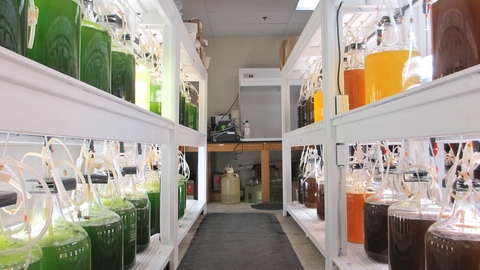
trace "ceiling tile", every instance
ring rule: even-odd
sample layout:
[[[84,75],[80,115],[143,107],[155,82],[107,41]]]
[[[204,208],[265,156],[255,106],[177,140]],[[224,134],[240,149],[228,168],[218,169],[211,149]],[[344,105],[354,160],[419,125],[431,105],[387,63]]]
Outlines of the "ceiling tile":
[[[287,24],[291,12],[285,11],[276,12],[268,11],[263,12],[209,12],[208,15],[212,24],[250,24],[254,23],[264,25],[262,24],[283,23]],[[262,19],[267,16],[266,20]]]
[[[182,9],[179,11],[183,13],[184,12],[201,11],[205,12],[206,10],[206,6],[204,2],[204,0],[182,0]],[[172,1],[174,0],[170,0]]]
[[[291,23],[287,25],[284,35],[289,36],[300,36],[305,26],[305,24],[291,24]]]
[[[204,0],[206,4],[207,11],[264,11],[268,10],[273,11],[290,11],[294,10],[299,0]]]
[[[306,24],[311,16],[313,12],[314,11],[293,11],[290,17],[289,23],[298,24]]]
[[[206,12],[183,12],[182,16],[182,20],[186,20],[196,18],[200,19],[204,25],[210,23],[210,21]]]
[[[272,24],[264,25],[250,24],[248,25],[212,25],[213,33],[214,36],[273,36],[284,35],[286,24]]]

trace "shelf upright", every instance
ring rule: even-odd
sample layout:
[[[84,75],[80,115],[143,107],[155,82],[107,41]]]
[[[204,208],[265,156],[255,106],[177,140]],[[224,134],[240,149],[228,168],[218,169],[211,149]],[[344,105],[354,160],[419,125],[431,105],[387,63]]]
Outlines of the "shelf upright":
[[[291,215],[319,250],[325,256],[326,269],[331,269],[332,263],[332,254],[336,254],[338,237],[338,217],[337,204],[338,184],[326,177],[335,177],[335,171],[331,171],[325,176],[326,182],[326,189],[330,192],[330,196],[326,198],[326,222],[319,220],[316,215],[316,211],[307,208],[297,202],[292,202],[292,188],[291,147],[324,144],[326,168],[332,167],[331,162],[335,165],[335,135],[330,123],[326,120],[290,131],[290,86],[291,80],[302,79],[306,73],[312,68],[315,60],[321,57],[323,61],[323,71],[336,65],[331,52],[336,50],[333,46],[332,39],[328,40],[330,44],[324,41],[325,34],[333,35],[331,30],[325,29],[326,20],[333,19],[326,11],[332,4],[328,1],[321,1],[314,11],[285,64],[281,72],[282,78],[281,90],[282,94],[282,160],[284,208],[283,212],[284,216]],[[334,80],[335,76],[324,72],[324,115],[327,120],[334,112],[335,107],[326,103],[334,99],[335,92]],[[325,56],[325,50],[331,56]]]
[[[173,259],[173,268],[178,267],[178,246],[183,239],[178,232],[180,225],[178,218],[178,187],[177,158],[179,146],[189,146],[198,147],[198,202],[202,206],[193,208],[201,212],[206,212],[206,145],[207,141],[206,132],[207,72],[194,48],[193,42],[187,32],[179,12],[175,11],[175,15],[170,17],[172,23],[163,27],[164,42],[163,51],[163,86],[165,90],[163,97],[166,104],[161,113],[176,123],[173,129],[173,135],[169,144],[162,147],[162,167],[167,166],[169,173],[162,175],[162,179],[170,179],[162,183],[161,196],[162,204],[161,213],[162,243],[174,246]],[[179,98],[180,72],[182,68],[189,80],[199,81],[199,132],[180,125],[178,108]],[[192,226],[196,220],[192,219],[181,224],[182,228]]]
[[[8,133],[101,140],[113,140],[161,145],[162,154],[161,225],[161,243],[153,243],[151,248],[139,255],[138,263],[133,269],[152,269],[169,264],[171,269],[178,268],[178,245],[199,214],[206,211],[206,132],[207,72],[195,50],[193,42],[189,36],[177,8],[172,1],[137,0],[128,2],[128,6],[132,8],[139,17],[143,26],[148,26],[148,30],[160,33],[163,39],[162,65],[163,69],[163,108],[162,117],[111,95],[96,88],[0,47],[0,66],[9,68],[0,69],[0,95],[2,102],[0,112],[7,116],[2,122],[0,131]],[[177,156],[179,146],[194,146],[199,148],[198,202],[190,202],[185,217],[179,225],[178,216]],[[199,132],[179,125],[179,88],[181,67],[190,80],[199,81],[199,116]],[[154,235],[151,241],[158,241],[160,235]]]
[[[162,177],[160,218],[161,238],[162,243],[174,247],[173,256],[170,267],[175,270],[178,263],[178,248],[177,244],[178,226],[178,162],[178,139],[177,135],[179,126],[179,114],[178,107],[179,101],[180,65],[180,42],[179,31],[180,25],[176,21],[180,15],[178,12],[174,12],[169,22],[163,27],[163,37],[164,41],[163,45],[162,66],[162,91],[162,115],[174,122],[173,135],[168,145],[162,145],[161,151],[162,155]]]

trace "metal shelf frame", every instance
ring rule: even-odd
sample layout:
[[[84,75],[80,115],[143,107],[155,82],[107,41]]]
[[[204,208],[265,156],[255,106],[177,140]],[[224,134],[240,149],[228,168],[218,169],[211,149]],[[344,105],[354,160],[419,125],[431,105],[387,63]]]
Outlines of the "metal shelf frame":
[[[283,214],[292,216],[302,228],[325,257],[326,269],[387,269],[388,265],[376,263],[367,257],[363,250],[363,245],[346,243],[346,205],[344,166],[337,165],[337,145],[377,142],[381,140],[398,141],[406,139],[428,140],[434,136],[440,142],[470,138],[478,138],[480,133],[480,124],[472,110],[480,96],[480,66],[475,66],[356,109],[336,115],[335,110],[335,97],[339,90],[337,84],[338,50],[336,17],[339,4],[343,5],[339,13],[341,27],[343,12],[356,13],[373,12],[372,8],[365,5],[365,1],[353,0],[339,1],[321,0],[316,8],[281,71],[282,77],[282,138],[283,142],[282,157],[284,207]],[[322,143],[324,151],[324,164],[326,221],[321,221],[314,216],[308,214],[310,210],[292,200],[292,185],[291,150],[292,146],[316,145]],[[291,80],[298,80],[310,67],[312,60],[320,57],[323,63],[324,120],[296,130],[290,130],[289,92]],[[427,30],[423,30],[418,37],[422,55],[428,54],[430,43]],[[424,28],[425,22],[421,21],[416,27],[417,31]],[[415,13],[416,22],[422,17]],[[413,7],[417,11],[421,8],[417,5]],[[340,83],[343,77],[340,73]],[[339,44],[342,49],[344,44]]]
[[[142,25],[148,26],[148,30],[161,32],[163,40],[162,66],[163,70],[163,116],[159,116],[70,77],[0,47],[0,81],[1,113],[5,116],[0,127],[0,132],[6,133],[102,140],[113,140],[161,145],[162,157],[161,222],[161,240],[157,235],[152,237],[153,241],[161,241],[160,245],[154,243],[153,256],[142,260],[141,265],[151,269],[160,267],[162,270],[168,263],[171,269],[178,268],[178,246],[184,233],[179,227],[189,228],[201,212],[206,213],[207,115],[207,92],[208,74],[196,51],[192,40],[173,1],[143,0],[129,1],[129,6],[134,9]],[[198,148],[198,199],[187,213],[189,219],[186,224],[185,218],[180,225],[178,218],[178,209],[177,158],[179,146],[190,146]],[[199,81],[199,129],[196,131],[179,125],[179,89],[181,69],[190,81]]]

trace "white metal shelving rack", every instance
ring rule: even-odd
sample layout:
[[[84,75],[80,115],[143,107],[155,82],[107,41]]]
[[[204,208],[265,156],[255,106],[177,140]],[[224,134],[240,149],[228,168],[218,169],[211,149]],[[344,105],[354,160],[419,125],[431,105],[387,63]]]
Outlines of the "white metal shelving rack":
[[[338,146],[360,142],[376,142],[380,140],[419,139],[434,137],[438,140],[458,139],[460,135],[477,137],[480,132],[480,124],[472,110],[480,96],[480,66],[473,67],[376,102],[335,116],[335,94],[338,90],[337,83],[338,45],[336,33],[336,13],[341,1],[321,0],[302,33],[282,71],[282,114],[284,210],[284,215],[290,214],[302,228],[326,259],[326,269],[388,269],[387,265],[374,262],[367,257],[363,250],[363,245],[347,243],[346,238],[345,178],[343,174],[343,167],[337,165]],[[297,202],[292,202],[291,191],[291,147],[323,143],[325,152],[325,186],[326,222],[320,221],[312,210],[305,208]],[[309,67],[313,58],[323,56],[324,121],[290,131],[289,92],[290,80],[298,79]],[[365,1],[345,0],[340,14],[342,18],[342,12],[359,13],[371,12],[374,7],[365,5]],[[419,48],[423,56],[428,52],[428,34],[417,35],[420,40]],[[424,27],[416,14],[418,28]]]
[[[147,250],[137,255],[136,269],[162,269],[169,264],[171,269],[178,267],[178,246],[185,236],[188,230],[202,212],[206,212],[206,143],[207,73],[196,51],[179,13],[173,1],[137,0],[129,3],[139,15],[142,24],[149,27],[148,29],[161,31],[163,38],[163,117],[152,113],[95,88],[0,47],[0,113],[5,116],[0,126],[0,132],[46,136],[55,136],[101,140],[113,140],[161,145],[162,156],[161,225],[161,243],[159,239],[159,234],[152,236],[152,244]],[[177,188],[177,154],[179,146],[188,146],[199,147],[198,201],[189,200],[184,219],[178,220]],[[178,113],[180,72],[181,67],[190,81],[199,81],[199,131],[180,126]]]

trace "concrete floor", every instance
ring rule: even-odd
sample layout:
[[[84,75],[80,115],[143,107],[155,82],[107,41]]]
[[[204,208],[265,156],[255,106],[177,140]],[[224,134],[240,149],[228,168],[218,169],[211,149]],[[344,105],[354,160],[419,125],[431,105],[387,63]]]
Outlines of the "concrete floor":
[[[255,213],[253,212],[271,213],[275,214],[281,226],[286,234],[305,270],[321,270],[325,269],[325,261],[323,256],[320,252],[309,239],[292,217],[284,217],[281,210],[270,211],[253,209],[250,203],[243,203],[231,205],[227,205],[219,203],[209,203],[207,206],[207,213]],[[200,216],[179,246],[179,260],[181,261],[187,250],[204,216]]]

